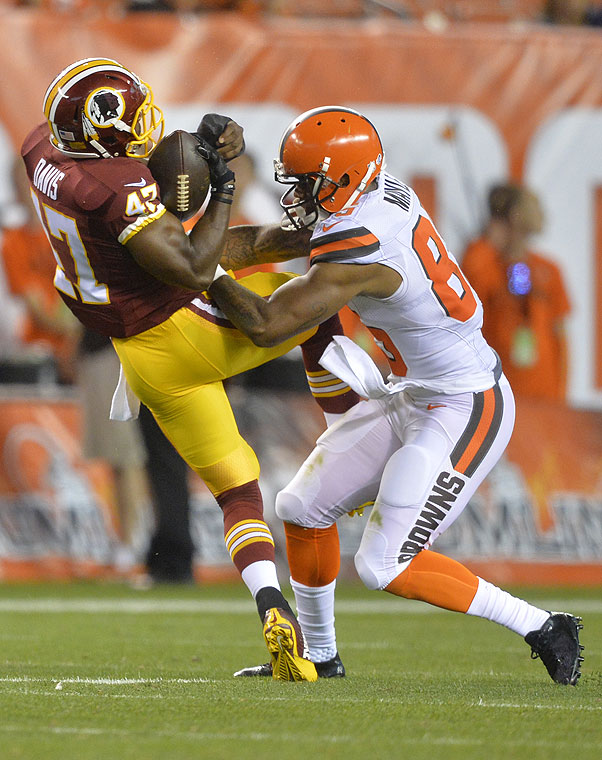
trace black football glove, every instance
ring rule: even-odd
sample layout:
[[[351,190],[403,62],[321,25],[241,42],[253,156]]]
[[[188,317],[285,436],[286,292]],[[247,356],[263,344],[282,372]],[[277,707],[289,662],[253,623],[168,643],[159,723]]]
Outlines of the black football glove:
[[[218,140],[225,129],[227,124],[231,121],[230,117],[217,114],[206,114],[202,119],[196,130],[196,134],[200,136],[204,140],[209,143],[212,148],[218,148]]]
[[[223,158],[219,154],[215,148],[213,147],[196,132],[194,135],[198,142],[197,149],[198,153],[208,162],[212,190],[215,192],[223,192],[227,190],[231,195],[233,191],[233,184],[235,180],[235,174],[227,165]]]
[[[230,122],[235,123],[231,118],[223,115],[212,113],[204,116],[197,128],[196,133],[204,140],[219,151],[223,157],[225,151],[228,154],[232,152],[231,146],[221,145],[217,142],[225,131]],[[244,152],[245,148],[244,138],[242,138],[242,129],[241,132],[241,145],[236,150],[236,154],[224,159],[228,162],[236,156]]]

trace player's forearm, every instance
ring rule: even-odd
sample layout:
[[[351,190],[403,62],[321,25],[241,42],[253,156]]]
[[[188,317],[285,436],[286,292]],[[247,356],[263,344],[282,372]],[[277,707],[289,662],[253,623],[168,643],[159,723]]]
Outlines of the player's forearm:
[[[284,231],[277,225],[254,226],[246,225],[234,227],[229,230],[226,246],[221,262],[222,266],[227,269],[239,270],[249,266],[267,263],[276,263],[309,255],[309,240],[311,236],[311,232],[307,230],[299,231]]]
[[[189,235],[189,239],[196,254],[193,263],[197,276],[207,278],[202,287],[209,285],[226,245],[231,205],[212,198],[203,216],[194,226]]]
[[[243,226],[233,227],[228,230],[225,246],[220,263],[225,269],[240,270],[258,263],[255,247],[259,227],[248,225]]]
[[[268,304],[266,300],[252,291],[240,285],[232,278],[228,276],[223,276],[213,282],[209,289],[209,293],[227,317],[242,333],[246,335],[258,346],[269,346],[276,345],[289,336],[281,337],[276,326],[270,317]]]
[[[292,231],[284,230],[278,225],[267,225],[259,228],[255,248],[259,258],[264,262],[279,262],[301,257],[308,256],[310,252],[309,242],[312,234],[311,230],[298,230]]]

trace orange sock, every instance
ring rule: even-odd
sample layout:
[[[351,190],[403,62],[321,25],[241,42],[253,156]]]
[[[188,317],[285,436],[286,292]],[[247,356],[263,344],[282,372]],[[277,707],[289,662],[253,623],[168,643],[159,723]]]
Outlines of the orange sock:
[[[340,552],[338,532],[336,524],[324,529],[307,528],[284,522],[286,538],[287,553],[291,577],[296,581],[306,586],[317,587],[328,585],[337,577],[340,567]]]
[[[441,608],[466,613],[478,589],[478,577],[460,563],[448,557],[429,550],[423,550],[413,559],[408,567],[390,583],[384,590],[397,596],[424,601]]]

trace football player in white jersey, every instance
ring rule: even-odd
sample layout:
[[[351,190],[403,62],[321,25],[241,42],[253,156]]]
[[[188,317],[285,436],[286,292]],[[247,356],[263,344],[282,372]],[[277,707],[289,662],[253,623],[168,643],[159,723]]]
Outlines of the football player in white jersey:
[[[285,523],[289,564],[300,624],[319,674],[325,678],[345,675],[337,649],[334,624],[334,590],[340,561],[336,519],[366,504],[373,504],[354,563],[366,587],[495,621],[524,637],[556,682],[575,685],[581,673],[580,617],[541,610],[485,581],[458,562],[430,549],[436,538],[454,522],[505,449],[514,425],[514,399],[497,356],[481,335],[482,305],[412,189],[385,172],[383,149],[376,129],[362,114],[339,106],[313,109],[297,117],[283,135],[275,178],[291,186],[281,199],[287,223],[294,227],[312,226],[310,267],[308,273],[286,283],[265,299],[239,285],[221,269],[209,291],[230,320],[259,346],[272,346],[330,317],[346,305],[358,314],[388,358],[391,372],[386,383],[371,359],[348,338],[337,336],[319,359],[324,371],[316,373],[311,382],[328,384],[334,375],[348,383],[365,399],[329,425],[293,480],[277,495],[276,513]],[[241,670],[238,675],[269,675],[269,665]]]

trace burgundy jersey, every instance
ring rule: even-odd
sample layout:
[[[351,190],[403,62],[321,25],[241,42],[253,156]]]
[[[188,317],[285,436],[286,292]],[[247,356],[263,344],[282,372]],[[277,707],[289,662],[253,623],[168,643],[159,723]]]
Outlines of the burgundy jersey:
[[[21,151],[31,185],[34,205],[50,241],[57,264],[54,282],[56,288],[75,315],[85,326],[109,336],[128,337],[149,329],[164,321],[182,306],[190,302],[198,294],[160,282],[138,265],[124,244],[140,230],[167,212],[160,199],[158,186],[145,164],[131,158],[91,159],[74,159],[59,152],[50,144],[47,124],[41,124],[26,138]]]

